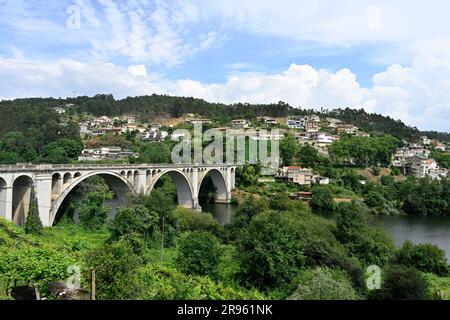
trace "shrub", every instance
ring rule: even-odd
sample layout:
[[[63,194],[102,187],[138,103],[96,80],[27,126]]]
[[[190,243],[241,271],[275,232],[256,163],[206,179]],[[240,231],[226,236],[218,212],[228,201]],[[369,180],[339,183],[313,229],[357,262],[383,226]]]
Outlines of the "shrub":
[[[417,269],[410,267],[398,265],[395,265],[388,268],[385,272],[382,283],[382,288],[379,290],[372,291],[370,298],[378,300],[423,300],[427,299],[427,284],[425,279],[421,273]]]
[[[151,212],[145,207],[141,205],[137,205],[136,207],[120,209],[119,210],[115,218],[112,222],[110,228],[111,235],[110,240],[112,241],[116,241],[123,237],[128,237],[133,235],[137,235],[147,244],[155,238],[155,233],[160,230],[158,224],[159,218],[155,212]]]
[[[179,207],[174,212],[174,218],[177,220],[179,229],[181,232],[188,231],[207,231],[212,233],[218,236],[222,230],[222,227],[216,219],[209,213],[198,211],[191,210]]]
[[[304,248],[299,233],[296,228],[296,224],[298,220],[298,216],[290,212],[283,212],[267,211],[254,217],[242,234],[240,239],[237,243],[238,259],[240,263],[240,268],[239,277],[242,283],[262,289],[267,290],[271,288],[279,288],[283,289],[290,285],[293,278],[297,275],[299,268],[303,266],[305,260],[304,253]]]
[[[190,275],[186,275],[172,268],[153,265],[148,265],[139,272],[138,276],[140,280],[140,289],[139,299],[150,300],[243,300],[258,300],[267,299],[265,295],[255,290],[236,289],[225,286],[221,283],[215,283],[210,278]]]
[[[232,215],[230,224],[225,226],[225,230],[227,231],[227,236],[228,240],[235,240],[239,238],[240,233],[250,222],[253,217],[269,208],[268,200],[264,199],[258,200],[251,196],[247,196],[244,200],[239,206],[234,215]]]
[[[219,240],[214,236],[207,232],[190,232],[181,238],[175,262],[176,267],[182,272],[186,274],[215,277],[217,274],[217,270],[222,252]]]
[[[392,176],[390,175],[386,175],[381,177],[381,183],[385,186],[390,186],[394,184],[395,180],[396,179]]]
[[[89,269],[95,269],[96,273],[96,280],[97,298],[101,300],[114,300],[131,299],[136,298],[137,292],[137,284],[135,275],[139,266],[140,258],[133,253],[133,249],[129,243],[123,239],[111,244],[107,244],[89,253],[86,257],[86,264]]]
[[[449,273],[449,268],[447,260],[445,256],[445,252],[436,246],[431,244],[422,244],[414,245],[411,241],[407,241],[403,244],[402,248],[397,251],[396,256],[396,263],[407,266],[412,266],[423,272],[429,272],[441,276],[447,276]]]
[[[289,300],[356,300],[358,297],[347,275],[343,271],[322,267],[315,267],[317,268],[303,271],[300,275],[298,289],[290,296]]]
[[[333,196],[331,191],[329,187],[325,186],[323,186],[317,185],[319,186],[314,186],[312,189],[312,199],[311,204],[312,208],[318,211],[331,211],[333,208]]]
[[[87,198],[81,203],[80,207],[80,211],[79,215],[80,223],[85,229],[93,230],[103,228],[107,220],[110,209],[109,207],[104,207],[103,204],[104,200],[112,199],[112,192],[95,191],[88,194]]]

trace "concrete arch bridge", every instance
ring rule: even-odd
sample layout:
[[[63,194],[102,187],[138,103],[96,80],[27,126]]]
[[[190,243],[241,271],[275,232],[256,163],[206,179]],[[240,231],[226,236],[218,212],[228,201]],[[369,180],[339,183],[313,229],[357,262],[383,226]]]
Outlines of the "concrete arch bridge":
[[[79,183],[92,176],[99,176],[103,178],[115,193],[120,205],[125,205],[127,201],[127,194],[150,194],[158,180],[164,175],[169,175],[176,185],[178,200],[178,205],[186,208],[199,209],[198,196],[203,179],[209,174],[217,190],[216,203],[229,203],[231,199],[231,192],[235,187],[235,172],[236,166],[230,165],[183,165],[161,164],[113,165],[87,165],[75,164],[73,165],[6,165],[0,166],[0,217],[19,225],[24,225],[29,210],[30,196],[32,187],[34,186],[41,220],[44,226],[52,226],[59,208],[67,196]]]

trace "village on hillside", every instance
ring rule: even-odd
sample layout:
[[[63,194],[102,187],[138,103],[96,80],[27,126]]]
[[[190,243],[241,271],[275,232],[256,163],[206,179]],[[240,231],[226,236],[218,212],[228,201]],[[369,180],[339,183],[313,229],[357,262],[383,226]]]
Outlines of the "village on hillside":
[[[183,136],[173,130],[177,128],[196,125],[201,125],[217,129],[235,136],[252,134],[250,138],[256,140],[282,140],[288,132],[294,136],[299,146],[309,145],[315,148],[320,155],[328,156],[328,147],[345,135],[365,137],[370,137],[369,133],[362,131],[357,127],[334,118],[320,117],[316,115],[282,118],[260,117],[253,123],[247,119],[233,119],[225,126],[215,126],[212,120],[195,114],[186,114],[179,118],[162,117],[152,122],[140,122],[135,115],[125,115],[118,117],[99,116],[101,117],[88,116],[84,121],[79,122],[79,130],[83,141],[108,135],[124,135],[131,134],[142,141],[158,143],[167,140],[179,140]],[[405,176],[440,178],[450,176],[450,172],[446,169],[440,167],[438,162],[430,156],[433,149],[445,152],[450,150],[449,146],[437,140],[432,140],[423,135],[420,140],[413,143],[402,141],[403,146],[396,150],[392,158],[391,167],[396,168]],[[299,166],[287,166],[281,168],[275,175],[275,179],[282,179],[298,185],[309,185],[313,183],[326,184],[331,183],[329,178],[315,174],[311,168]],[[77,160],[82,161],[125,160],[139,157],[139,153],[113,145],[94,148],[85,148]],[[63,116],[67,108],[72,106],[53,108],[56,112]]]

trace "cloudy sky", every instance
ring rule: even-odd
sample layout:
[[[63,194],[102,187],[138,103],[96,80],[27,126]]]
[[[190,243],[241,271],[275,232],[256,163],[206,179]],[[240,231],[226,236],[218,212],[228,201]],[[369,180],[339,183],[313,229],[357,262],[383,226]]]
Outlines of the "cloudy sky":
[[[148,0],[0,0],[0,99],[23,97],[62,97],[112,92],[116,98],[156,93],[200,97],[212,102],[231,102],[267,103],[285,101],[294,106],[319,108],[354,107],[388,115],[422,129],[450,131],[450,2],[446,0],[370,0],[176,0],[170,1]]]

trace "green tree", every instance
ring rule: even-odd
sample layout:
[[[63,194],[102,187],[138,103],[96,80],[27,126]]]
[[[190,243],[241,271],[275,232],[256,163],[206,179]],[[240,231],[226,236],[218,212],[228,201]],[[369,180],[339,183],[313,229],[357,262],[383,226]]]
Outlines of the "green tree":
[[[318,154],[318,151],[313,147],[309,145],[305,145],[299,149],[298,158],[299,156],[299,162],[301,166],[306,167],[312,167],[316,166],[320,164],[321,160]]]
[[[34,186],[31,191],[30,199],[30,203],[29,210],[25,225],[25,232],[29,234],[33,234],[38,235],[42,233],[43,227],[39,214],[37,200],[35,193]]]
[[[296,214],[289,212],[284,212],[266,211],[253,217],[249,225],[243,231],[240,238],[237,242],[238,259],[240,264],[239,278],[243,284],[266,290],[277,288],[285,289],[290,286],[293,278],[297,275],[299,270],[304,264],[305,259],[304,254],[304,247],[301,239],[301,235],[295,227],[299,218]]]
[[[171,151],[170,147],[166,142],[161,142],[145,143],[143,142],[139,144],[139,157],[138,161],[145,163],[171,163]]]
[[[390,238],[381,227],[370,225],[367,210],[363,204],[353,202],[349,204],[341,204],[338,208],[336,220],[336,237],[347,249],[350,254],[358,258],[366,265],[370,265],[375,264],[381,266],[385,265],[392,257],[394,246]]]
[[[315,269],[311,269],[301,272],[299,279],[299,285],[295,292],[290,296],[289,300],[354,300],[358,299],[358,295],[352,286],[352,284],[347,275],[342,271],[325,267],[316,267]]]
[[[109,207],[103,207],[103,201],[112,199],[113,196],[111,192],[94,191],[96,192],[90,192],[85,200],[81,202],[80,207],[79,215],[80,223],[85,229],[99,229],[105,226],[108,216],[110,209]]]
[[[256,184],[258,180],[259,173],[258,172],[253,165],[245,165],[245,166],[237,168],[236,171],[236,185],[239,187],[248,187]]]
[[[441,167],[448,169],[450,169],[450,153],[436,150],[431,153],[430,157],[434,159],[438,162]]]
[[[402,265],[415,267],[420,271],[428,273],[434,273],[440,276],[448,276],[450,269],[444,251],[440,249],[436,246],[431,244],[420,244],[414,245],[411,241],[406,241],[403,245],[397,252],[395,258],[396,263]]]
[[[205,212],[201,212],[180,207],[174,210],[174,217],[177,221],[180,232],[191,231],[202,231],[211,232],[212,234],[219,235],[222,231],[222,227],[216,219],[209,213]]]
[[[123,208],[119,210],[109,228],[111,233],[110,241],[117,241],[122,238],[130,240],[130,242],[136,239],[141,239],[144,245],[151,245],[156,239],[156,237],[159,233],[159,218],[154,211],[149,211],[144,205],[138,205],[128,208]],[[141,250],[143,248],[137,248]]]
[[[107,244],[90,252],[86,256],[85,263],[89,270],[94,269],[96,276],[96,297],[101,300],[117,300],[132,299],[138,297],[139,287],[136,278],[137,271],[140,266],[140,258],[134,254],[132,246],[125,240],[123,239],[111,244]]]
[[[311,204],[312,208],[318,211],[332,211],[334,206],[332,193],[329,187],[321,185],[317,185],[312,188],[312,199]]]
[[[446,178],[440,180],[433,180],[429,178],[418,179],[410,178],[399,185],[398,196],[399,200],[402,201],[402,210],[411,215],[428,216],[450,216],[450,179]]]
[[[416,269],[412,267],[397,265],[392,265],[384,273],[382,285],[382,289],[373,291],[370,298],[378,300],[423,300],[427,299],[427,284],[422,274]]]
[[[279,146],[280,152],[280,156],[282,160],[282,164],[288,166],[293,165],[297,160],[297,158],[296,158],[298,154],[300,149],[299,145],[297,141],[293,135],[289,134],[281,140]]]
[[[43,149],[41,153],[40,162],[53,163],[68,163],[77,159],[83,149],[83,145],[79,139],[75,140],[65,139],[60,139],[46,145]]]
[[[338,141],[332,144],[329,148],[330,156],[336,163],[351,164],[355,164],[367,167],[371,165],[378,166],[378,164],[389,166],[392,155],[400,144],[399,140],[392,136],[388,135],[372,137],[366,137],[345,135]]]
[[[240,234],[244,229],[249,224],[253,217],[260,213],[269,209],[269,205],[267,199],[257,199],[252,195],[250,195],[244,199],[244,200],[239,206],[235,213],[231,217],[230,224],[225,226],[225,229],[229,240],[236,240],[240,238]]]
[[[24,134],[20,132],[9,132],[3,136],[0,140],[0,153],[2,154],[2,158],[0,160],[1,163],[5,163],[28,162],[33,161],[37,156],[35,149],[30,141],[26,138]]]
[[[175,259],[175,264],[177,268],[185,274],[189,274],[203,276],[209,275],[213,278],[217,276],[217,270],[221,255],[222,255],[222,251],[219,240],[214,236],[208,232],[204,232],[194,231],[195,232],[190,232],[182,237],[179,244],[177,255]]]
[[[381,183],[385,186],[390,186],[394,184],[395,182],[395,178],[393,176],[389,175],[386,175],[381,177]]]

